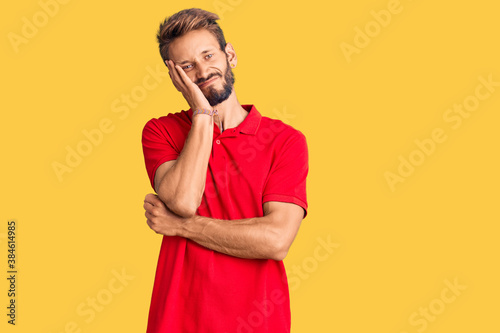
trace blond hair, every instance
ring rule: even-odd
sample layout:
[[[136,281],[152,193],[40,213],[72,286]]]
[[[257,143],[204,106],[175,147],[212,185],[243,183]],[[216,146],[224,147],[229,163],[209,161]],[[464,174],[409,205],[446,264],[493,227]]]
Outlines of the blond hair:
[[[201,29],[206,29],[213,34],[219,44],[220,49],[224,51],[226,43],[222,30],[216,21],[219,19],[218,15],[198,8],[192,8],[180,11],[166,18],[160,26],[156,36],[159,44],[159,52],[164,62],[169,59],[168,49],[170,44],[177,38],[191,31]]]

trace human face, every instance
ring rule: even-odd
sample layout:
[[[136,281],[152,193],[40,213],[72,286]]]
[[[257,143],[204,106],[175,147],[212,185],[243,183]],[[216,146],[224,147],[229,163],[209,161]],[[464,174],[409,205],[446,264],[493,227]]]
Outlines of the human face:
[[[207,99],[211,106],[217,105],[228,99],[233,90],[234,80],[234,75],[230,67],[229,58],[233,58],[234,51],[230,45],[226,46],[226,52],[221,51],[218,43],[216,39],[210,32],[205,29],[199,29],[188,33],[183,36],[176,39],[170,44],[169,49],[170,58],[175,64],[180,66],[191,80],[199,87]]]

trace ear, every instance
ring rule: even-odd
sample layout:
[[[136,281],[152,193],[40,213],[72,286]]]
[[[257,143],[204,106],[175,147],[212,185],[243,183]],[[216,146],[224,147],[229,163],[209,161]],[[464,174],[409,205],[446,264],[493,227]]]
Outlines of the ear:
[[[234,68],[237,64],[237,57],[234,49],[231,43],[226,43],[225,52],[228,58],[228,60],[232,68]]]

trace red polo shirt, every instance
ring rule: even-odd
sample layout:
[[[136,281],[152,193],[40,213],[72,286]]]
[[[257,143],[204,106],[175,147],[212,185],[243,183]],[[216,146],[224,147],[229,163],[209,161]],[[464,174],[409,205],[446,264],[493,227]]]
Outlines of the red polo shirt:
[[[278,333],[290,331],[290,307],[288,286],[283,262],[269,259],[243,259],[213,251],[185,238],[163,236],[151,301],[147,333],[251,333],[269,332]],[[263,216],[263,203],[269,201],[289,202],[301,206],[307,214],[306,187],[306,178],[308,171],[308,154],[306,140],[302,133],[281,121],[262,116],[253,105],[242,105],[248,114],[241,124],[220,133],[219,128],[214,126],[213,143],[208,165],[205,190],[197,215],[226,220],[242,219]],[[150,120],[144,127],[142,141],[146,167],[153,188],[156,169],[164,162],[176,159],[181,152],[191,127],[192,109]]]

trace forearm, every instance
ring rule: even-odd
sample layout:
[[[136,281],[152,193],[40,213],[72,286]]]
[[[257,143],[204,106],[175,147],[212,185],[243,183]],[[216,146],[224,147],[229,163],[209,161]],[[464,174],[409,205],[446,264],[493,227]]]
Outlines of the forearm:
[[[209,249],[229,255],[242,258],[265,259],[283,260],[287,254],[290,247],[298,231],[304,212],[302,207],[291,203],[281,202],[264,202],[263,207],[264,213],[262,217],[233,220],[222,220],[195,215],[189,218],[181,217],[175,214],[154,194],[147,194],[144,203],[145,214],[149,227],[157,233],[167,236],[180,236],[191,240]]]
[[[212,146],[213,132],[213,120],[211,116],[205,115],[198,115],[193,118],[193,123],[185,143],[182,151],[173,166],[167,170],[156,186],[156,190],[160,199],[172,210],[176,213],[182,216],[193,216],[200,203],[204,190],[206,179],[207,168]]]
[[[178,235],[192,240],[201,245],[215,251],[242,258],[282,260],[286,256],[286,252],[281,244],[279,230],[274,225],[272,217],[268,216],[237,220],[220,220],[196,215],[182,223],[178,231]]]

